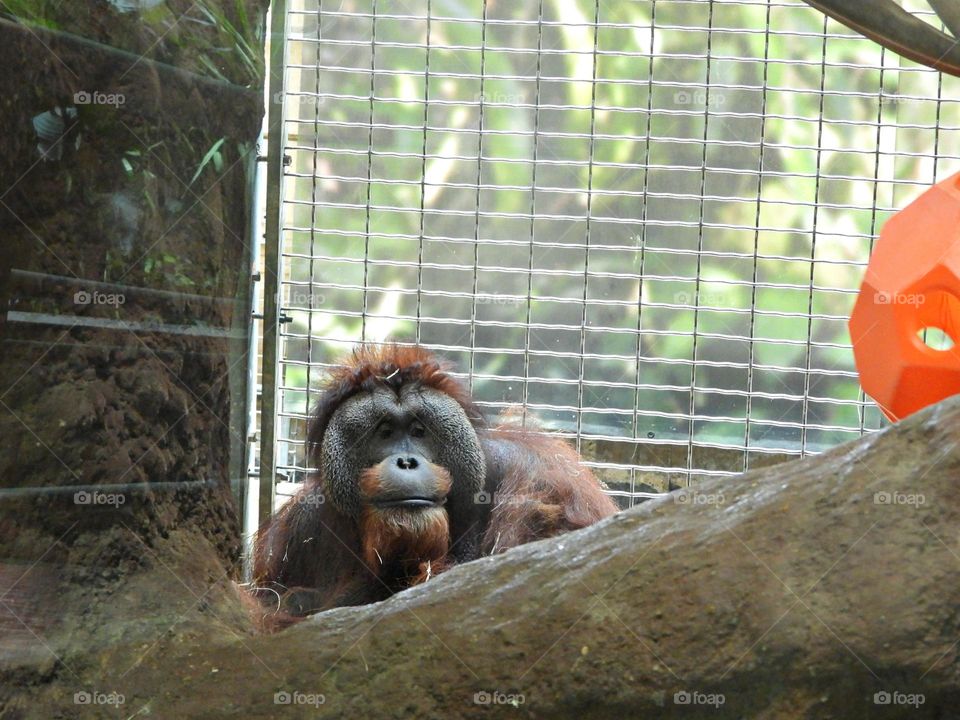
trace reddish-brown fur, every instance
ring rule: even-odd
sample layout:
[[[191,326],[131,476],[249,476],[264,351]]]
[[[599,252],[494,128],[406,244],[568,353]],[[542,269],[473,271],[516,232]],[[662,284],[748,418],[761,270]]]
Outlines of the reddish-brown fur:
[[[361,523],[361,533],[363,540],[363,555],[365,563],[372,573],[379,576],[385,566],[393,564],[400,567],[408,585],[416,584],[413,580],[421,576],[424,567],[440,568],[444,563],[449,549],[449,526],[447,512],[441,508],[434,508],[424,511],[402,511],[401,517],[390,516],[374,508],[364,508]],[[403,513],[412,515],[416,513],[416,518],[402,517]]]
[[[616,505],[603,491],[589,469],[579,463],[579,456],[571,446],[557,437],[534,432],[516,426],[502,425],[490,430],[489,435],[513,447],[513,460],[502,477],[498,491],[494,496],[490,522],[484,536],[483,548],[485,553],[493,554],[521,544],[585,527],[617,511]]]
[[[366,504],[358,522],[340,513],[328,502],[322,502],[320,479],[312,476],[302,490],[259,530],[254,557],[254,582],[258,599],[258,626],[271,631],[298,621],[298,610],[305,602],[310,612],[341,605],[356,605],[383,599],[397,590],[423,582],[451,566],[448,512],[440,506],[408,515],[388,514]],[[614,513],[617,509],[589,470],[580,464],[577,452],[561,439],[509,425],[488,428],[465,387],[450,374],[448,366],[420,347],[385,346],[358,348],[346,365],[334,369],[328,378],[310,428],[308,442],[317,448],[337,407],[354,394],[386,385],[396,390],[411,382],[446,393],[463,408],[483,446],[488,466],[495,465],[498,480],[483,535],[480,553],[493,554],[530,541],[581,528]],[[365,469],[360,476],[361,493],[366,497],[375,497],[380,489],[379,466]],[[448,484],[453,480],[445,469],[434,465],[432,470]],[[297,588],[280,584],[283,577],[298,578]],[[291,548],[316,547],[316,552],[290,553]],[[385,585],[384,577],[392,578],[393,586]]]

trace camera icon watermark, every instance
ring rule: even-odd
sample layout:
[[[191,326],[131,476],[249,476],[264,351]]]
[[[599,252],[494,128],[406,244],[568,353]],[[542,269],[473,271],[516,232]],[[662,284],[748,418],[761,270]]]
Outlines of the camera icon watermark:
[[[901,106],[918,105],[925,101],[925,99],[920,97],[907,97],[883,94],[881,93],[879,100],[881,106],[894,107]]]
[[[673,98],[674,105],[685,106],[705,106],[709,105],[714,106],[720,106],[726,103],[726,99],[725,94],[714,89],[708,93],[706,89],[700,88],[692,90],[680,90],[674,93]]]
[[[118,706],[125,704],[125,695],[115,692],[106,693],[95,691],[79,691],[74,693],[73,700],[74,704],[79,705],[107,705]]]
[[[700,506],[723,505],[727,501],[723,492],[711,493],[704,493],[691,488],[685,488],[673,494],[675,504],[679,505]]]
[[[324,305],[326,301],[325,295],[294,288],[290,290],[288,297],[288,302],[291,307],[316,307]]]
[[[917,508],[925,504],[926,500],[924,495],[919,493],[904,493],[896,491],[882,491],[874,493],[874,504],[879,505],[899,505],[910,506]]]
[[[521,693],[509,693],[501,692],[496,690],[492,691],[481,690],[473,694],[473,701],[475,705],[510,705],[514,707],[518,707],[525,703],[525,695]]]
[[[900,292],[894,293],[882,291],[874,292],[874,300],[875,304],[886,305],[904,305],[918,307],[922,305],[926,302],[926,295],[919,293],[902,293]]]
[[[725,695],[720,693],[705,693],[697,691],[691,691],[683,690],[675,693],[673,697],[674,704],[679,705],[698,705],[711,706],[717,708],[725,704]]]
[[[73,294],[73,301],[75,305],[87,306],[90,305],[104,305],[111,306],[116,308],[125,303],[125,295],[122,293],[104,293],[96,291],[79,290]]]
[[[125,494],[119,493],[107,493],[99,491],[91,491],[82,490],[74,493],[73,500],[75,505],[98,506],[107,506],[118,507],[124,504],[126,500]]]
[[[316,107],[324,104],[326,98],[316,94],[306,94],[286,92],[275,92],[272,97],[274,104],[285,104],[289,107],[296,105],[304,107]]]
[[[306,693],[298,691],[281,691],[274,693],[273,700],[275,705],[295,705],[319,707],[321,705],[325,704],[326,699],[324,694],[316,693]]]
[[[485,491],[481,491],[474,494],[474,503],[480,505],[490,505],[493,501],[493,495]]]
[[[497,294],[479,294],[475,296],[475,303],[478,305],[492,305],[519,306],[525,304],[527,299],[514,296]]]
[[[873,699],[874,704],[881,705],[911,706],[916,708],[925,703],[925,698],[924,694],[918,693],[905,693],[898,691],[880,691],[874,694]]]
[[[678,305],[690,307],[726,307],[729,299],[728,293],[699,289],[695,291],[683,291],[672,294],[673,305]]]
[[[487,104],[508,105],[516,105],[524,103],[525,99],[524,95],[517,93],[488,92],[478,93],[474,95],[474,102]]]
[[[325,495],[320,492],[310,492],[310,493],[294,496],[293,501],[298,504],[309,507],[313,507],[323,505],[326,501]]]
[[[82,90],[73,94],[74,105],[104,105],[118,107],[125,103],[125,96],[121,93],[106,93],[99,91],[90,91]]]

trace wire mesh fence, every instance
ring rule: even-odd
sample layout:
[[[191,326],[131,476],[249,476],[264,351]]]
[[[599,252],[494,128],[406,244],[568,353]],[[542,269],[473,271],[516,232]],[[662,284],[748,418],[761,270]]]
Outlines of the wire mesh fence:
[[[881,415],[858,386],[846,323],[873,242],[885,220],[926,186],[958,169],[960,153],[960,81],[903,60],[799,2],[754,0],[537,0],[521,3],[492,0],[296,0],[287,4],[285,82],[283,147],[279,363],[277,371],[276,466],[280,479],[296,483],[309,471],[304,444],[306,419],[324,370],[357,343],[398,340],[422,343],[456,362],[482,406],[567,435],[622,505],[710,476],[725,475],[820,451],[882,426]]]

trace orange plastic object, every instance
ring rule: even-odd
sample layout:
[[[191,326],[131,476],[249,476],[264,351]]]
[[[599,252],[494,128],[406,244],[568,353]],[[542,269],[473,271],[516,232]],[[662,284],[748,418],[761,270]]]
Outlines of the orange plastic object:
[[[889,419],[896,421],[960,391],[960,177],[960,172],[926,191],[912,203],[888,220],[874,249],[849,323],[856,365],[863,388],[878,404]],[[947,335],[940,347],[954,345],[946,349],[936,349],[924,341],[924,336]]]

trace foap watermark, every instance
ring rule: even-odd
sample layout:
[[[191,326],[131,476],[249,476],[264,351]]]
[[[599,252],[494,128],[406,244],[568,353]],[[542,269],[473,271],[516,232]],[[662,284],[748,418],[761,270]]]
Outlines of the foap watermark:
[[[324,104],[326,98],[316,94],[307,94],[284,92],[278,92],[273,95],[273,102],[276,104],[285,104],[289,107],[295,105],[310,107],[316,107]]]
[[[911,506],[917,508],[925,504],[925,495],[917,493],[904,493],[896,491],[883,491],[874,493],[874,504],[881,505]]]
[[[82,490],[74,493],[74,505],[101,506],[109,506],[118,507],[124,504],[126,500],[125,495],[121,493],[108,493],[100,491],[90,491]]]
[[[880,105],[885,107],[889,106],[890,107],[907,106],[926,102],[925,98],[908,97],[892,95],[880,94],[879,99]]]
[[[719,291],[706,291],[702,289],[694,292],[679,291],[673,295],[673,303],[677,305],[706,307],[711,306],[718,307],[722,307],[726,306],[728,299],[728,293]]]
[[[911,706],[917,708],[925,703],[925,696],[920,693],[905,693],[898,691],[880,691],[874,694],[873,699],[874,704],[881,705]]]
[[[274,694],[274,705],[293,705],[318,707],[325,703],[325,695],[320,693],[306,693],[298,691],[279,691]]]
[[[526,298],[514,296],[497,294],[483,294],[475,296],[475,301],[477,305],[495,305],[518,306],[526,303]]]
[[[474,494],[474,503],[480,505],[488,505],[492,504],[493,500],[493,494],[485,491],[481,491]]]
[[[291,307],[317,307],[325,304],[326,298],[324,294],[293,288],[289,291],[288,301]]]
[[[81,691],[74,693],[73,700],[76,705],[108,705],[119,706],[125,704],[125,695],[115,692],[106,693],[97,691]]]
[[[517,93],[513,93],[489,92],[477,93],[474,97],[474,102],[481,102],[485,104],[497,104],[516,105],[525,102],[525,97],[521,94]]]
[[[696,89],[694,90],[680,90],[674,93],[673,100],[675,105],[684,106],[694,105],[699,106],[719,106],[725,104],[726,99],[724,94],[713,90],[708,93],[706,89]]]
[[[322,505],[326,502],[325,495],[320,492],[312,492],[302,495],[298,494],[292,498],[292,502],[309,507]]]
[[[118,107],[125,103],[125,96],[121,93],[107,93],[95,90],[91,91],[82,90],[74,93],[74,105],[104,105]]]
[[[122,293],[106,293],[95,291],[80,290],[74,293],[73,300],[75,305],[106,305],[116,307],[125,304],[125,295]]]
[[[474,704],[479,705],[509,705],[517,707],[525,703],[525,696],[521,693],[507,693],[496,690],[492,691],[487,691],[483,690],[474,693],[473,700]]]
[[[690,488],[686,488],[676,493],[674,497],[677,504],[683,505],[700,506],[721,505],[726,502],[725,496],[722,492],[712,493],[704,493]]]
[[[711,706],[717,708],[725,704],[725,695],[718,693],[705,693],[697,691],[691,691],[683,690],[675,693],[673,697],[674,704],[679,705],[694,705]]]
[[[926,301],[926,296],[919,293],[894,293],[879,291],[874,294],[874,301],[876,304],[889,305],[895,305],[922,306]]]

